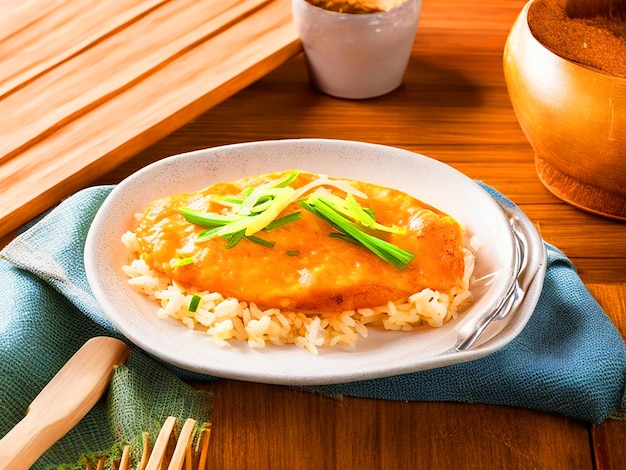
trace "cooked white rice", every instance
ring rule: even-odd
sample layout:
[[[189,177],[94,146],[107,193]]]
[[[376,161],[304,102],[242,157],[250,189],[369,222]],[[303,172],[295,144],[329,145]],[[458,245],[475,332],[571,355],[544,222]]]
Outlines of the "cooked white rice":
[[[158,302],[161,306],[155,313],[162,318],[174,318],[190,328],[206,332],[218,345],[229,346],[231,340],[246,341],[251,348],[264,348],[267,344],[276,345],[292,344],[318,355],[318,348],[327,346],[353,349],[359,337],[366,338],[368,334],[368,327],[381,327],[387,330],[400,330],[407,331],[421,325],[439,327],[452,319],[473,301],[469,287],[474,265],[477,240],[473,239],[465,250],[465,275],[461,286],[445,294],[427,288],[412,295],[403,302],[393,302],[374,308],[315,314],[285,311],[275,308],[262,310],[253,303],[242,302],[233,298],[225,298],[218,293],[184,288],[161,273],[150,268],[140,255],[138,243],[133,232],[126,232],[121,239],[128,250],[131,261],[122,268],[133,287]],[[194,294],[201,297],[195,313],[188,310]]]

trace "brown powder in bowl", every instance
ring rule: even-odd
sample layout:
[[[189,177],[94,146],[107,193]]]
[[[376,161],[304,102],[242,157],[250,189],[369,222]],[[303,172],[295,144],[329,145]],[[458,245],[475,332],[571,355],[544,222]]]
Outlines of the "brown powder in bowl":
[[[359,14],[376,13],[387,11],[400,5],[407,0],[305,0],[311,4],[327,10],[343,13]]]
[[[559,56],[599,72],[618,77],[626,78],[626,11],[622,4],[616,8],[620,8],[611,15],[603,16],[599,15],[585,18],[575,18],[568,14],[566,7],[566,0],[536,0],[530,6],[528,13],[528,23],[533,36],[544,46]]]

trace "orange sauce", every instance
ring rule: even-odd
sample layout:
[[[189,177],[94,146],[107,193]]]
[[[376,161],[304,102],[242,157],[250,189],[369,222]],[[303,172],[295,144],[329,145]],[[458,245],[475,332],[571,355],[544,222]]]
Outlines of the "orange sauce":
[[[201,242],[193,242],[202,228],[188,223],[178,211],[181,206],[201,205],[203,210],[214,212],[223,211],[223,206],[211,201],[210,196],[238,195],[245,188],[278,178],[283,172],[215,184],[198,192],[165,197],[152,202],[140,218],[136,233],[144,258],[149,265],[183,285],[216,292],[267,308],[273,307],[289,310],[327,312],[380,306],[392,301],[401,301],[425,288],[447,292],[461,282],[464,272],[463,230],[456,220],[403,192],[359,181],[351,181],[353,187],[368,195],[368,199],[358,199],[361,206],[373,209],[379,223],[407,228],[404,234],[375,233],[379,237],[415,254],[415,258],[404,270],[393,266],[363,247],[329,236],[335,230],[324,220],[303,209],[294,201],[281,215],[301,211],[301,219],[266,233],[256,233],[259,237],[276,242],[273,247],[262,246],[245,239],[228,249],[226,240],[220,237]],[[319,176],[302,172],[290,186],[297,188]],[[192,256],[196,262],[176,267],[175,260]],[[343,192],[332,187],[331,192],[343,197]]]

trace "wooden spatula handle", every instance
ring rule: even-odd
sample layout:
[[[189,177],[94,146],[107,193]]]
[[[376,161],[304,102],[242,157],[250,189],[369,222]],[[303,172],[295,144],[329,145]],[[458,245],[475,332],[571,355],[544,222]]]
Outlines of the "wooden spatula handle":
[[[131,350],[124,342],[108,337],[97,337],[89,340],[79,349],[42,390],[30,405],[24,418],[0,440],[0,470],[27,470],[48,449],[82,419],[103,395],[109,384],[115,365],[124,364]]]

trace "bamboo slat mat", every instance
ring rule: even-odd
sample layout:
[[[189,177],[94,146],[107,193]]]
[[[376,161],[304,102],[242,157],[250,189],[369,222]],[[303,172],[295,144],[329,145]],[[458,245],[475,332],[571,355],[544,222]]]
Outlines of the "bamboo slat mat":
[[[5,235],[74,192],[277,67],[301,51],[300,44],[292,24],[290,0],[93,0],[89,2],[78,0],[0,0],[0,183],[0,236]]]

